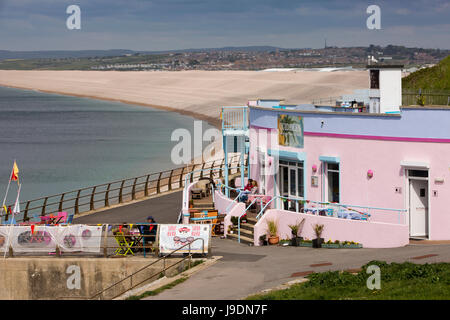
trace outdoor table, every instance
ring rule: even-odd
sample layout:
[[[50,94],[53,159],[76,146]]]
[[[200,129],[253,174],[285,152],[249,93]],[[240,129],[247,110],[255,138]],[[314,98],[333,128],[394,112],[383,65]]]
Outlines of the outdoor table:
[[[141,243],[142,239],[143,239],[143,235],[139,229],[138,228],[134,228],[130,230],[129,235],[131,239],[134,243],[135,247],[136,246]],[[141,248],[134,248],[136,250]]]
[[[348,219],[357,220],[367,220],[367,216],[366,216],[362,213],[357,212],[350,210],[342,210],[338,212],[338,218]]]
[[[304,209],[305,213],[306,213],[310,212],[315,215],[319,214],[320,215],[326,215],[327,209],[321,208],[306,208]]]

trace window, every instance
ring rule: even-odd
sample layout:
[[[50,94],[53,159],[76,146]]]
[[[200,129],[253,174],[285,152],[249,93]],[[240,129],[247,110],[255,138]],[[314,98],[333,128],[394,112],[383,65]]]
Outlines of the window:
[[[370,89],[379,89],[379,70],[370,70]]]
[[[339,168],[339,164],[333,163],[326,163],[327,170],[328,188],[328,197],[327,201],[332,202],[339,203],[340,199],[340,193]]]
[[[408,176],[411,177],[428,177],[428,171],[426,170],[408,170]]]
[[[265,191],[266,185],[266,174],[268,174],[266,167],[266,158],[265,153],[261,152],[258,152],[258,158],[260,166],[260,181],[259,190],[258,190],[261,194],[265,194],[266,190]]]

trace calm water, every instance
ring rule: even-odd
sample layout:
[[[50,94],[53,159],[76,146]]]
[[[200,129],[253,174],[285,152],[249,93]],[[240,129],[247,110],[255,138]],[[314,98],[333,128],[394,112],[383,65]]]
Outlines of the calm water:
[[[171,149],[179,142],[171,142],[172,131],[178,128],[185,128],[193,133],[194,119],[190,117],[140,106],[82,98],[73,97],[0,87],[0,203],[4,196],[14,160],[15,158],[20,171],[19,175],[22,186],[20,200],[22,201],[72,190],[83,187],[141,175],[175,167],[170,160]],[[17,185],[13,181],[8,203],[14,203]],[[203,131],[212,127],[203,121]]]

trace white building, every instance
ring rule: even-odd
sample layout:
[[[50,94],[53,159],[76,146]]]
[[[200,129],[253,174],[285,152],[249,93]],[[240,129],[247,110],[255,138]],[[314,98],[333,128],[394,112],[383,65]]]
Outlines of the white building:
[[[369,106],[370,113],[399,113],[402,102],[402,65],[383,65],[375,64],[373,65],[368,65],[367,67],[370,73],[369,94],[370,101]]]

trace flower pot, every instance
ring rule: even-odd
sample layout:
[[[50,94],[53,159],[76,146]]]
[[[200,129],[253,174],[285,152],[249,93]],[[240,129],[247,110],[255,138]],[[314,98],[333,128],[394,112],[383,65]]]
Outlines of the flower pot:
[[[341,246],[343,247],[341,248],[346,248],[353,249],[362,248],[362,244],[345,244]]]
[[[303,239],[303,237],[295,237],[291,239],[291,244],[292,246],[296,246],[296,247],[300,246],[301,242]]]
[[[312,242],[308,242],[300,241],[300,242],[299,246],[302,247],[312,247]]]
[[[268,242],[270,245],[274,245],[279,243],[279,236],[269,236],[268,238]]]
[[[324,238],[317,238],[312,240],[313,248],[321,248],[323,241],[324,243]]]
[[[330,248],[337,249],[341,247],[340,244],[332,243],[331,244],[327,243],[324,243],[320,246],[323,248]]]

